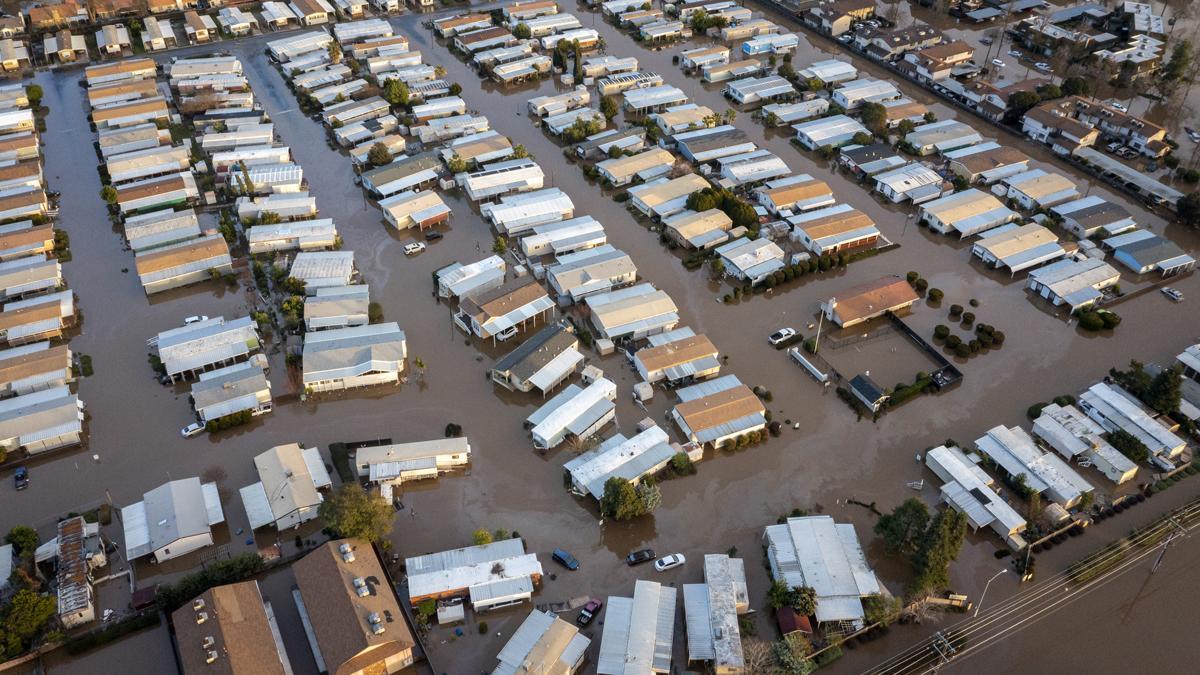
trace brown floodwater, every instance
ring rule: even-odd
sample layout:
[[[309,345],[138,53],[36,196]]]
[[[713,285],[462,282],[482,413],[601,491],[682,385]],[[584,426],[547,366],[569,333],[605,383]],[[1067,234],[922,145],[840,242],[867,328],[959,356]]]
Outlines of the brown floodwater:
[[[406,487],[391,541],[404,556],[467,545],[475,528],[518,530],[533,551],[567,548],[583,562],[581,570],[568,574],[542,555],[548,576],[535,602],[559,602],[585,595],[629,595],[635,578],[650,577],[675,584],[700,580],[699,556],[734,549],[746,559],[753,605],[760,607],[768,584],[760,541],[763,526],[799,506],[854,523],[883,582],[899,593],[908,575],[902,564],[886,559],[869,533],[875,516],[847,498],[888,508],[915,494],[905,483],[926,478],[921,496],[931,505],[938,499],[933,477],[914,461],[914,453],[953,437],[967,443],[995,424],[1020,424],[1030,403],[1080,390],[1131,357],[1165,364],[1200,333],[1195,317],[1153,292],[1120,305],[1124,323],[1114,334],[1088,336],[1027,296],[1018,280],[977,267],[965,247],[905,223],[905,210],[881,203],[819,159],[799,151],[742,112],[734,123],[793,167],[828,181],[839,200],[867,212],[898,249],[730,306],[717,302],[724,291],[701,271],[692,271],[562,156],[561,146],[538,129],[524,111],[529,98],[565,88],[550,79],[506,91],[486,83],[420,26],[425,16],[404,16],[392,21],[431,62],[443,64],[471,107],[489,116],[494,128],[530,150],[555,186],[573,196],[577,215],[590,214],[605,225],[611,243],[630,253],[643,277],[672,294],[685,324],[707,334],[728,357],[726,371],[773,391],[773,417],[799,425],[762,446],[707,458],[695,476],[662,483],[663,505],[654,515],[632,523],[599,523],[596,507],[569,496],[561,480],[567,450],[536,453],[521,423],[542,399],[498,392],[484,374],[496,351],[474,347],[452,326],[449,309],[433,297],[430,274],[449,262],[483,257],[494,235],[460,195],[446,196],[455,212],[443,239],[411,259],[400,250],[414,235],[389,231],[377,207],[354,184],[349,159],[326,144],[324,127],[302,115],[282,78],[263,53],[264,37],[221,45],[242,59],[255,93],[304,172],[323,216],[332,218],[387,319],[397,321],[407,334],[409,354],[428,364],[423,382],[304,402],[291,398],[243,429],[184,441],[177,431],[192,419],[185,391],[159,386],[146,361],[145,339],[193,314],[236,316],[248,312],[251,295],[204,283],[147,301],[132,271],[133,259],[111,227],[100,198],[80,70],[38,74],[50,112],[45,142],[47,181],[63,193],[60,224],[71,233],[74,259],[64,270],[85,315],[71,348],[94,357],[95,375],[78,383],[90,415],[88,448],[31,462],[32,486],[21,493],[0,489],[0,529],[31,522],[47,537],[57,516],[108,501],[124,506],[167,479],[199,475],[219,482],[227,517],[219,546],[165,566],[138,565],[138,584],[169,580],[209,556],[238,554],[277,539],[268,529],[251,541],[237,489],[256,480],[251,458],[276,443],[319,444],[386,437],[399,442],[440,437],[447,422],[462,424],[476,451],[470,472]],[[941,307],[918,305],[907,322],[924,336],[946,319],[945,306],[977,299],[979,321],[995,325],[1009,336],[1003,348],[957,364],[966,376],[961,386],[941,395],[921,397],[876,421],[856,421],[852,411],[766,343],[765,335],[786,324],[807,333],[820,300],[862,280],[916,270],[947,295]],[[528,610],[524,607],[488,615],[489,635],[479,636],[473,617],[462,638],[438,629],[430,637],[430,655],[440,672],[469,673],[494,667],[494,655]],[[719,89],[685,77],[670,61],[680,46],[653,52],[597,19],[611,54],[630,55],[715,111],[727,107]],[[637,378],[620,356],[588,356],[620,386],[617,427],[628,435],[644,416],[662,420],[671,403],[661,391],[644,411],[627,395]],[[995,536],[972,536],[951,573],[954,589],[976,597],[995,568]],[[693,563],[663,575],[622,564],[624,554],[645,546],[688,555]],[[1143,224],[1195,252],[1200,240],[1097,184],[1092,191],[1129,206]],[[829,56],[837,48],[802,35],[797,65]],[[277,396],[288,391],[286,368],[276,353],[271,374]],[[878,642],[879,658],[902,648],[916,632]],[[1051,160],[1043,149],[1010,138],[1041,165]],[[1173,283],[1191,298],[1200,297],[1196,276]],[[891,372],[903,372],[884,349],[871,351]],[[769,617],[758,615],[758,634],[773,637]],[[680,620],[675,663],[687,658]],[[927,103],[933,99],[902,81],[904,91]],[[1015,589],[996,583],[989,592],[999,598]],[[963,116],[989,137],[997,130]],[[590,626],[595,657],[601,627]],[[954,112],[935,102],[940,118]],[[80,661],[65,670],[87,671]],[[119,541],[119,526],[105,530]]]

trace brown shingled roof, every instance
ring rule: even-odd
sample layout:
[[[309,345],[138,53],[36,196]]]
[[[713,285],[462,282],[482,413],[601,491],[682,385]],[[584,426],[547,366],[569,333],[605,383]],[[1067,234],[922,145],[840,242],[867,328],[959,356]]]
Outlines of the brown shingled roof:
[[[175,631],[183,675],[239,675],[243,673],[270,675],[282,675],[284,671],[256,580],[214,587],[196,598],[204,602],[204,608],[198,611],[189,603],[172,613],[172,623]],[[207,663],[207,653],[210,649],[219,655],[212,664]],[[197,623],[196,619],[199,612],[208,614],[204,623]],[[207,637],[213,638],[214,645],[206,650],[203,645]]]
[[[228,246],[224,239],[219,237],[214,237],[199,240],[186,246],[148,253],[137,257],[135,261],[138,275],[142,275],[172,268],[189,263],[213,258],[229,254]]]
[[[823,180],[813,179],[767,190],[764,193],[776,207],[788,206],[797,202],[814,198],[819,196],[833,194],[830,186]]]
[[[481,324],[491,318],[502,316],[547,294],[543,288],[531,277],[521,277],[509,281],[501,286],[476,296],[469,296],[462,301],[461,309]]]
[[[705,335],[695,335],[654,347],[645,348],[637,352],[637,357],[648,371],[656,371],[676,365],[695,361],[710,355],[715,356],[719,351]]]
[[[887,276],[848,288],[837,294],[835,312],[844,324],[880,314],[886,310],[900,307],[918,301],[918,296],[905,279],[892,276]]]
[[[874,221],[864,213],[855,209],[832,214],[799,224],[798,227],[814,240],[863,228],[874,226]]]
[[[5,330],[39,321],[55,318],[61,318],[62,314],[61,303],[58,299],[50,299],[43,303],[12,309],[7,309],[0,313],[0,330]]]
[[[72,359],[70,350],[67,345],[58,345],[51,348],[0,360],[0,383],[6,384],[29,377],[53,372],[70,368]]]
[[[166,193],[172,191],[185,188],[187,185],[184,178],[179,175],[172,175],[149,183],[138,183],[117,188],[119,202],[125,202]]]
[[[21,230],[0,234],[0,252],[39,245],[44,249],[53,248],[53,225],[46,224],[32,227]]]
[[[318,645],[331,675],[341,675],[360,671],[383,672],[382,666],[385,659],[401,655],[412,650],[415,642],[394,594],[371,546],[362,540],[347,539],[328,542],[293,565],[292,570]],[[374,634],[368,622],[368,615],[377,613],[383,621],[384,633]],[[338,548],[343,542],[352,546],[354,560],[346,563]],[[369,595],[359,597],[353,584],[356,578],[365,581]]]
[[[734,387],[704,397],[681,403],[676,406],[676,411],[685,421],[693,433],[721,425],[765,410],[760,400],[747,385],[740,384]]]

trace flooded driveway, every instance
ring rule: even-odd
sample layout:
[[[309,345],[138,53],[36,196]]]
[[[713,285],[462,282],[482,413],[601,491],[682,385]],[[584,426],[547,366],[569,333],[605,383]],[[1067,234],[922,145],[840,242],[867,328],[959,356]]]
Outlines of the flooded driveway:
[[[777,292],[725,306],[704,272],[687,270],[618,204],[602,194],[524,112],[528,98],[562,89],[550,79],[504,92],[485,82],[419,26],[424,17],[406,16],[392,21],[431,62],[445,66],[448,80],[461,83],[469,106],[489,116],[493,127],[533,153],[553,185],[570,194],[581,214],[604,223],[610,242],[631,255],[643,276],[671,294],[686,324],[708,335],[728,358],[727,371],[773,392],[772,414],[799,425],[763,445],[736,453],[718,453],[699,465],[698,475],[662,483],[661,509],[638,522],[599,524],[595,506],[569,496],[561,480],[567,451],[537,454],[521,424],[541,397],[499,395],[485,374],[492,360],[467,343],[433,293],[430,274],[447,263],[482,258],[494,235],[459,195],[447,196],[455,214],[444,238],[410,259],[400,249],[413,235],[394,233],[354,182],[349,159],[326,144],[324,127],[301,114],[291,93],[264,54],[262,37],[222,46],[241,58],[253,89],[305,173],[323,217],[332,218],[385,316],[406,330],[409,355],[428,364],[423,382],[301,403],[292,401],[234,431],[184,441],[177,431],[192,418],[186,394],[158,386],[146,361],[145,339],[193,314],[239,316],[249,311],[243,294],[203,284],[147,302],[98,194],[100,186],[91,152],[80,70],[38,74],[50,112],[45,140],[47,181],[63,192],[61,225],[71,233],[75,259],[63,268],[85,314],[71,348],[94,357],[95,374],[78,385],[90,415],[88,448],[31,463],[34,485],[20,493],[0,488],[0,529],[31,522],[46,532],[58,515],[107,501],[124,506],[167,479],[203,474],[219,481],[230,533],[247,527],[237,489],[256,480],[251,457],[276,444],[295,442],[326,447],[332,442],[385,437],[401,442],[440,437],[448,421],[460,424],[476,450],[470,472],[406,487],[391,539],[405,557],[467,545],[475,528],[516,530],[541,557],[548,574],[536,602],[556,602],[583,595],[630,595],[634,579],[649,576],[673,584],[700,581],[699,564],[660,574],[622,564],[625,553],[646,546],[698,560],[703,553],[733,551],[745,558],[753,604],[760,607],[768,585],[760,544],[762,528],[798,506],[854,523],[883,581],[897,593],[907,577],[903,566],[885,559],[869,533],[875,517],[849,498],[888,509],[915,494],[905,483],[925,477],[924,500],[935,504],[938,491],[913,454],[951,438],[967,443],[995,424],[1023,424],[1029,404],[1078,391],[1132,357],[1165,364],[1200,334],[1193,316],[1154,292],[1119,306],[1125,322],[1111,335],[1084,334],[1026,296],[1019,281],[980,272],[966,249],[924,229],[905,226],[905,213],[876,201],[866,190],[740,113],[735,124],[794,168],[828,181],[839,200],[866,212],[899,248],[832,273],[807,277]],[[856,282],[914,270],[947,295],[939,309],[919,303],[907,323],[928,336],[951,304],[978,300],[977,316],[1007,333],[1004,348],[957,365],[966,375],[961,386],[942,395],[920,397],[874,422],[862,420],[765,342],[769,332],[788,324],[807,334],[819,301]],[[441,671],[473,672],[494,666],[493,656],[525,614],[522,608],[486,616],[490,635],[480,636],[472,619],[462,638],[435,630],[429,648]],[[686,78],[670,61],[677,48],[651,52],[597,19],[611,54],[632,56],[715,111],[727,107],[719,88]],[[952,573],[954,589],[976,597],[995,568],[995,537],[971,537]],[[623,358],[590,356],[619,386],[618,427],[627,435],[646,414],[627,395],[637,378]],[[1198,237],[1096,186],[1094,192],[1124,203],[1146,225],[1196,252]],[[556,568],[547,555],[554,546],[568,549],[584,563],[577,573]],[[797,65],[827,56],[833,46],[808,44],[803,34]],[[223,553],[238,554],[258,546],[246,533],[230,535]],[[1200,282],[1193,276],[1173,284],[1192,298],[1200,298]],[[659,391],[649,413],[659,419],[670,403]],[[1048,158],[1042,148],[1020,145],[1041,164]],[[685,662],[681,624],[676,643],[676,664]],[[773,635],[768,617],[759,614],[758,634]],[[931,98],[904,82],[905,92],[929,104]],[[278,383],[285,366],[274,357],[272,379]],[[138,572],[167,579],[182,570]],[[999,134],[976,120],[967,120],[990,137]],[[601,627],[592,625],[594,651]],[[942,119],[952,112],[933,104]]]

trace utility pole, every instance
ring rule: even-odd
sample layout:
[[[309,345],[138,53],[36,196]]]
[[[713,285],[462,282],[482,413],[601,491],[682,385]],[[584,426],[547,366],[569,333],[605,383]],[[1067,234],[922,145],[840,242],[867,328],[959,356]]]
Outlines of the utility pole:
[[[1163,543],[1160,551],[1151,569],[1152,574],[1157,571],[1162,562],[1166,552],[1174,540],[1185,535],[1187,530],[1180,525],[1173,517],[1168,520],[1176,529]]]

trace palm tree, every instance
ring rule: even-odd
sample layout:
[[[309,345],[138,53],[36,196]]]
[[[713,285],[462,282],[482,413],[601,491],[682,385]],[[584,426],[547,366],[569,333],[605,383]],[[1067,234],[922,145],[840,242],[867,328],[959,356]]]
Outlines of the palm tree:
[[[736,110],[730,108],[725,111],[724,115],[725,123],[728,124],[732,124],[736,118],[737,114]]]

